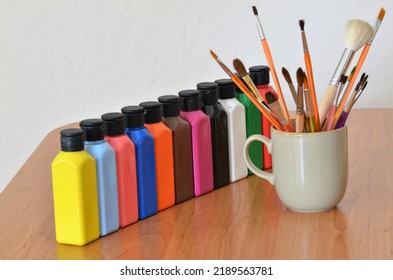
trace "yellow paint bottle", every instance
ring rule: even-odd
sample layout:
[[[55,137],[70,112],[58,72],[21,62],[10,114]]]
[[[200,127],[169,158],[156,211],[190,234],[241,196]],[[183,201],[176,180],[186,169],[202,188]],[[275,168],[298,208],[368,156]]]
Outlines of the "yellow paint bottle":
[[[99,220],[96,169],[95,159],[84,150],[84,136],[82,129],[66,129],[61,131],[61,151],[52,162],[52,174],[53,192],[56,239],[58,243],[77,245],[81,246],[94,240],[99,237]]]

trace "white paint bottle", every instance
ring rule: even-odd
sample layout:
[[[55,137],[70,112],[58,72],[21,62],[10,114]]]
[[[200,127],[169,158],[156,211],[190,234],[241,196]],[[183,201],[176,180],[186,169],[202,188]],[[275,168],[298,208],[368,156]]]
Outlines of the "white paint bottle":
[[[235,85],[231,79],[219,79],[214,82],[218,84],[219,96],[219,101],[223,107],[227,115],[228,123],[228,133],[229,155],[230,178],[230,182],[235,182],[248,176],[248,170],[244,160],[242,151],[246,140],[246,130],[245,107],[235,97]]]

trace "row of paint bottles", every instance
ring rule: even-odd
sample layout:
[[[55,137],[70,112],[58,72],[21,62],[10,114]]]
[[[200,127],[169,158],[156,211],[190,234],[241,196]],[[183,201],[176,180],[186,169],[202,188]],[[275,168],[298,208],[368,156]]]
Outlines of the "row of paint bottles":
[[[83,120],[79,126],[84,130],[76,129],[61,131],[62,151],[53,162],[52,167],[55,210],[56,235],[59,243],[82,245],[116,230],[152,215],[175,204],[206,193],[247,176],[247,169],[242,158],[240,147],[244,145],[246,134],[245,108],[235,97],[235,87],[232,81],[227,78],[210,83],[199,83],[196,90],[186,90],[179,92],[179,96],[160,96],[157,102],[144,102],[137,106],[128,106],[121,109],[122,113],[110,113],[102,115],[101,119],[93,119]],[[74,165],[73,160],[81,161],[81,156],[88,164]],[[75,191],[69,192],[70,184]],[[76,212],[70,215],[69,208]]]

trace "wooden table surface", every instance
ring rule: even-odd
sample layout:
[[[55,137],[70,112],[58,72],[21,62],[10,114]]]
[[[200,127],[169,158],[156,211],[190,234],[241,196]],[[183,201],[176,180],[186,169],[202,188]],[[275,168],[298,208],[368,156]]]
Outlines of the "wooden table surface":
[[[205,195],[167,209],[145,220],[136,223],[82,247],[57,244],[55,238],[50,164],[59,151],[59,132],[63,127],[50,132],[27,161],[0,196],[0,259],[302,259],[393,259],[393,109],[364,109],[352,111],[348,121],[349,135],[349,178],[347,192],[337,208],[323,213],[294,213],[281,204],[272,185],[254,175]]]

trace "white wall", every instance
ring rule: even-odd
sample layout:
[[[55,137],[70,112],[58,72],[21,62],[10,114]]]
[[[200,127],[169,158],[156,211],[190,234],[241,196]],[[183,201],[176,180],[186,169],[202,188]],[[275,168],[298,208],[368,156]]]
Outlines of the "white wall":
[[[105,112],[119,111],[121,107],[151,100],[165,94],[177,94],[179,90],[195,87],[198,82],[226,78],[225,74],[208,53],[211,48],[231,67],[233,58],[241,58],[246,67],[254,65],[267,63],[262,50],[251,7],[257,5],[278,71],[284,65],[293,75],[299,66],[304,66],[298,19],[306,19],[305,28],[313,61],[314,74],[319,99],[329,81],[344,48],[344,27],[347,20],[357,18],[373,23],[381,7],[386,8],[386,15],[363,68],[370,75],[368,88],[355,107],[393,107],[391,68],[393,64],[392,24],[393,1],[349,0],[320,1],[304,0],[298,1],[282,0],[278,1],[212,0],[173,1],[123,0],[100,1],[96,0],[0,0],[0,123],[2,131],[0,138],[0,191],[2,191],[44,137],[54,128],[86,118],[98,117]],[[294,108],[284,80],[279,74],[289,108]]]

